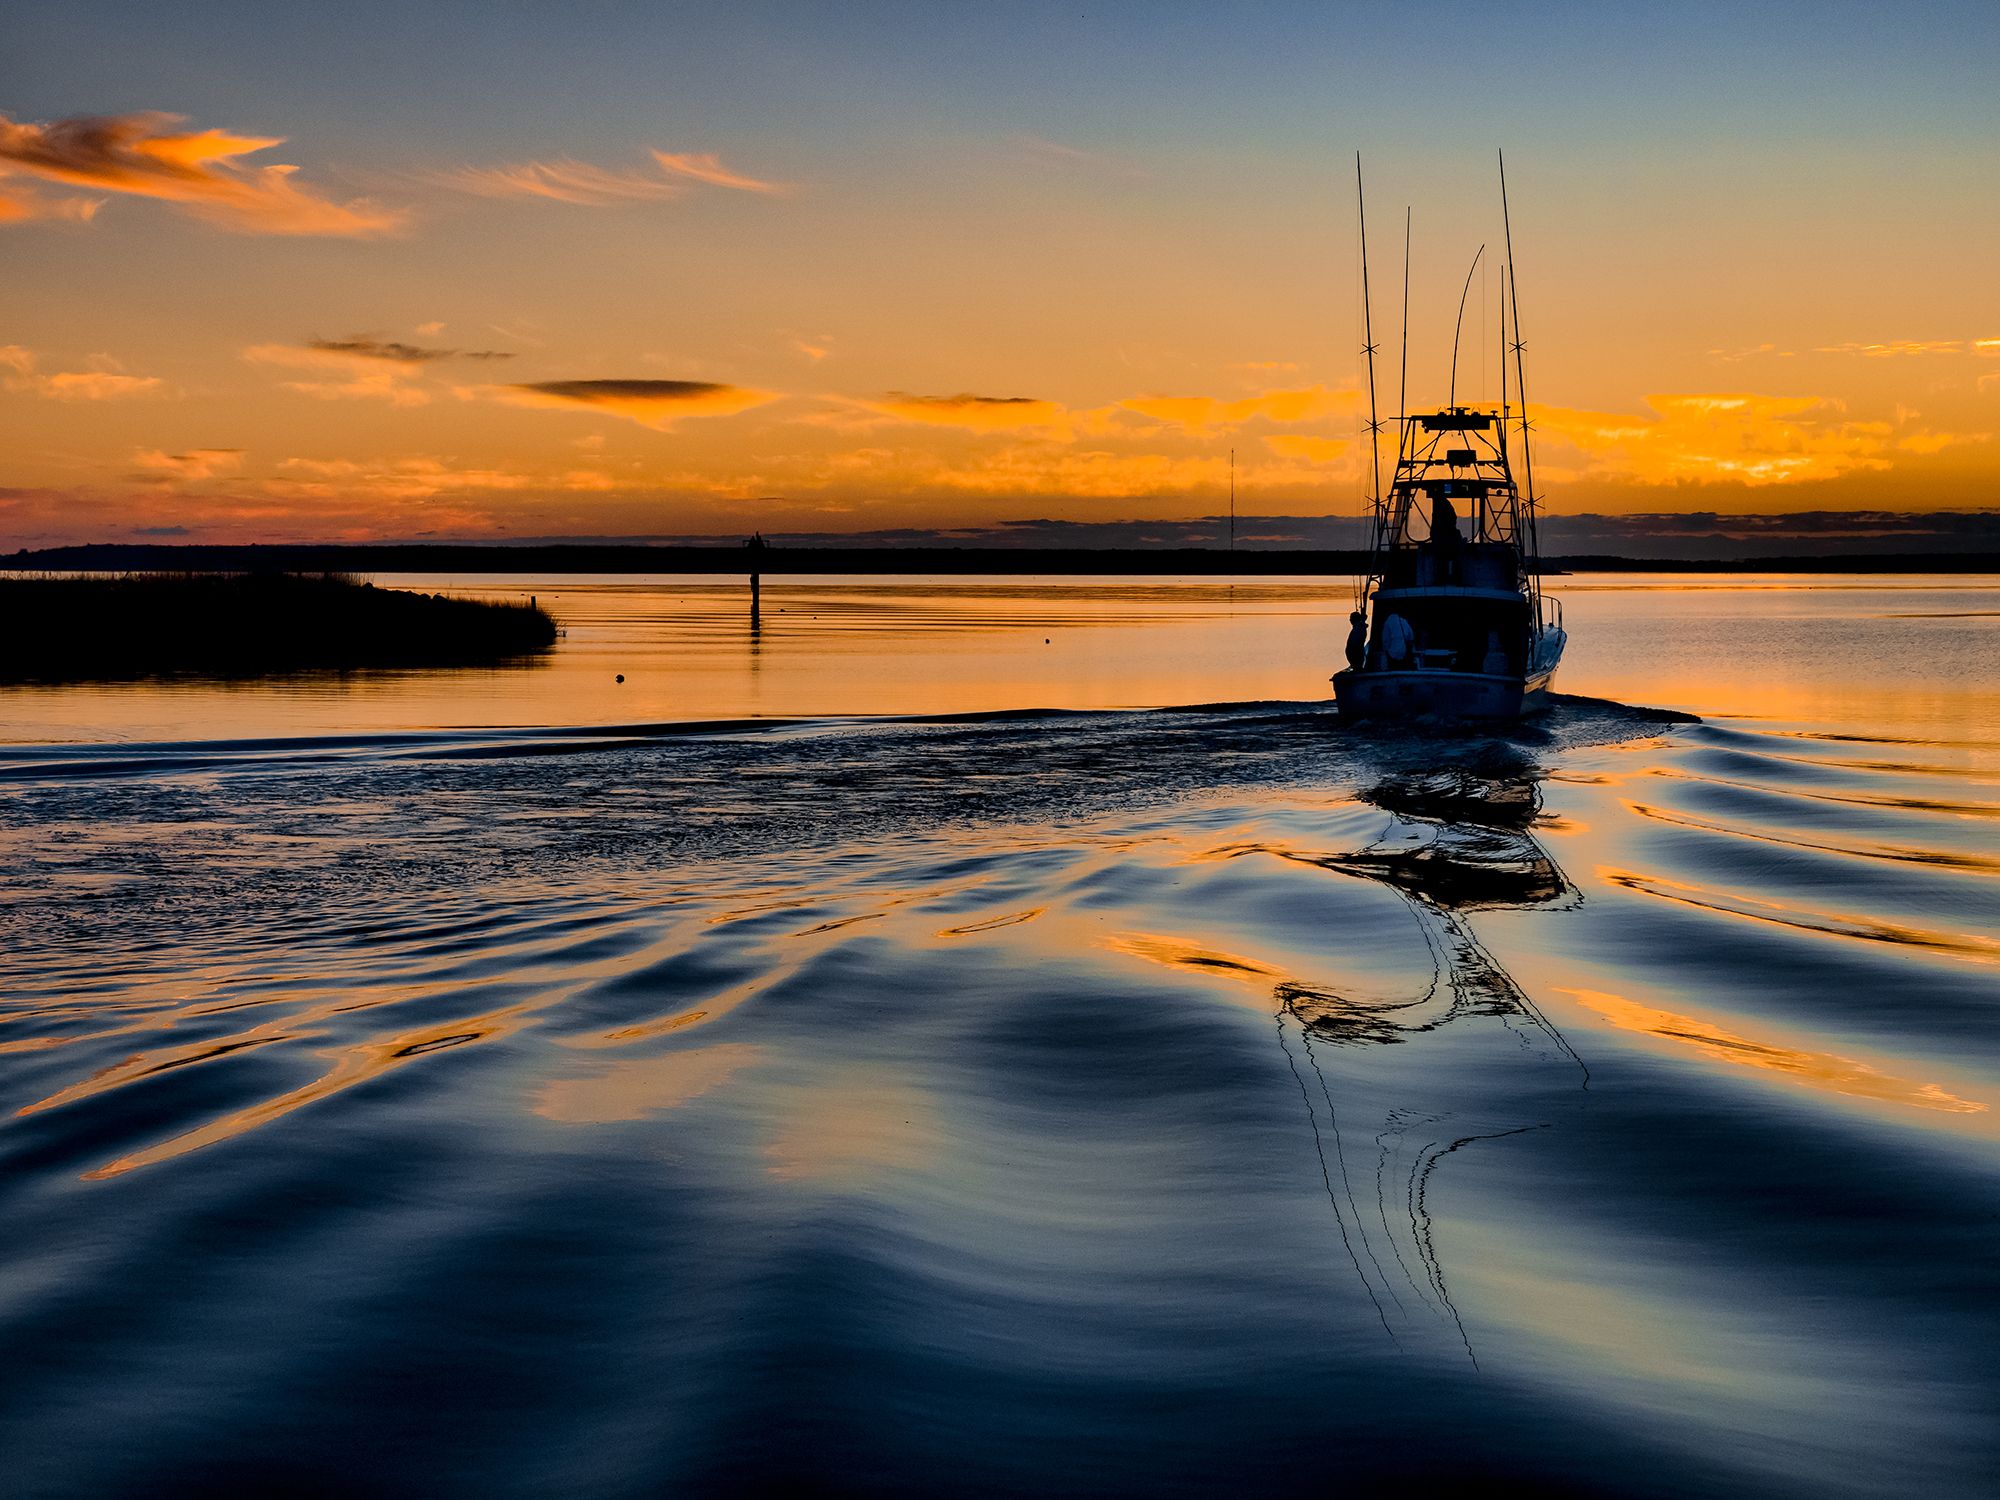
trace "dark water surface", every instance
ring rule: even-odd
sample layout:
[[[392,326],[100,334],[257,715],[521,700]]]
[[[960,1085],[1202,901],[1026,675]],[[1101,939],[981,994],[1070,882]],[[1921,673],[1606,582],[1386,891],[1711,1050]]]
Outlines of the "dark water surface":
[[[1093,610],[1089,668],[994,665],[961,717],[746,720],[719,610],[579,630],[546,681],[596,682],[617,650],[710,673],[712,723],[443,730],[420,686],[351,684],[312,700],[236,688],[216,734],[139,735],[217,688],[15,698],[23,742],[0,748],[0,1349],[0,1494],[34,1496],[216,1492],[636,1496],[753,1487],[891,1494],[1384,1493],[1510,1479],[1552,1494],[1989,1495],[2000,1454],[2000,883],[2000,590],[1989,583],[1683,589],[1583,580],[1569,588],[1573,690],[1704,714],[1704,721],[1581,699],[1508,733],[1348,730],[1309,700],[1144,712],[1096,707],[1126,668],[1190,685],[1181,702],[1253,696],[1308,627],[1328,657],[1344,599],[1190,595],[1021,598],[904,595],[821,649],[829,709],[908,711],[923,629],[871,701],[856,654],[889,658],[912,614],[1006,663]],[[1214,637],[1273,648],[1231,662]]]

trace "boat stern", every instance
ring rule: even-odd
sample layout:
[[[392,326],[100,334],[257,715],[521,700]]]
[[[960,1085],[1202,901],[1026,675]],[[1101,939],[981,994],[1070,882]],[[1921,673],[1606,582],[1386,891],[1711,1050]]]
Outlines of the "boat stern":
[[[1333,679],[1339,713],[1343,719],[1436,717],[1446,719],[1509,720],[1545,709],[1551,672],[1528,677],[1424,669],[1367,671],[1350,669],[1338,673]]]

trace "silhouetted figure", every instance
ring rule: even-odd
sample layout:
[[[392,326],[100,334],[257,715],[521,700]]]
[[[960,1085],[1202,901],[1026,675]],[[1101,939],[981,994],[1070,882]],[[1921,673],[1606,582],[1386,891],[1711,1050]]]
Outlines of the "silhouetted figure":
[[[1440,582],[1449,583],[1457,581],[1459,557],[1463,539],[1459,530],[1457,513],[1449,495],[1439,494],[1433,498],[1430,541],[1437,559],[1437,574]]]
[[[1366,616],[1361,610],[1350,614],[1351,629],[1346,644],[1346,655],[1351,668],[1362,668],[1366,658],[1367,625]]]
[[[1481,669],[1483,673],[1490,675],[1505,675],[1509,669],[1509,663],[1497,630],[1489,630],[1486,651]]]

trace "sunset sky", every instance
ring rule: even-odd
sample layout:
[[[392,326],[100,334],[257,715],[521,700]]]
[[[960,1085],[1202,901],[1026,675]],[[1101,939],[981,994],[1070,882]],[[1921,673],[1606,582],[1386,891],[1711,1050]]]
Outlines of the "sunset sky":
[[[1461,353],[1460,397],[1497,397],[1499,216],[1494,147],[1507,151],[1539,480],[1551,512],[1973,510],[2000,505],[2000,6],[1525,7],[761,5],[4,5],[0,23],[0,548],[74,541],[455,538],[952,528],[1033,516],[1087,522],[1209,516],[1223,506],[1232,447],[1246,511],[1303,517],[1357,510],[1365,456],[1352,154],[1366,163],[1382,403],[1393,411],[1403,207],[1413,209],[1410,403],[1444,399],[1458,287],[1482,242]]]

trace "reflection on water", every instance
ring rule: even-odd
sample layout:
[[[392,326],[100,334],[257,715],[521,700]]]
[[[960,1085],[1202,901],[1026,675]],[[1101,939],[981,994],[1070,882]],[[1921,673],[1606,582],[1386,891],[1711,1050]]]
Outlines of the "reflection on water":
[[[1445,746],[1463,765],[1399,770],[1371,784],[1356,800],[1390,811],[1392,822],[1358,850],[1315,852],[1293,844],[1235,843],[1199,855],[1206,860],[1266,856],[1379,880],[1405,901],[1432,968],[1418,989],[1384,995],[1358,991],[1334,980],[1290,973],[1247,955],[1220,953],[1181,939],[1142,934],[1114,934],[1107,945],[1158,964],[1238,981],[1267,996],[1281,1049],[1299,1087],[1322,1178],[1344,1251],[1391,1339],[1403,1347],[1413,1313],[1441,1319],[1477,1365],[1474,1348],[1450,1294],[1426,1200],[1432,1176],[1445,1157],[1474,1144],[1540,1128],[1549,1121],[1468,1128],[1447,1076],[1399,1090],[1385,1109],[1351,1107],[1378,1094],[1382,1071],[1375,1058],[1325,1050],[1409,1044],[1452,1024],[1481,1028],[1483,1045],[1507,1052],[1563,1056],[1575,1065],[1580,1088],[1588,1085],[1588,1071],[1561,1035],[1476,938],[1465,914],[1483,907],[1527,907],[1560,902],[1576,894],[1530,831],[1540,809],[1538,765],[1513,745]]]
[[[1796,715],[1840,669],[1865,684],[1880,646],[1814,591],[1836,660],[1795,697],[1718,663],[1686,708],[1757,699],[1762,717],[1700,723],[1578,699],[1505,732],[1344,730],[1312,700],[1148,712],[1027,711],[919,718],[673,722],[655,709],[523,729],[272,736],[265,721],[228,740],[0,749],[0,1213],[0,1449],[22,1494],[317,1492],[622,1495],[749,1488],[899,1494],[1461,1492],[1497,1481],[1543,1493],[1979,1496],[1993,1468],[2000,1298],[1981,1274],[2000,1200],[1994,976],[2000,741],[1985,682],[1940,671],[1829,721]],[[1588,594],[1577,685],[1642,677],[1665,591]],[[1098,638],[1175,632],[1218,607],[1202,594],[1105,598]],[[850,644],[882,635],[894,599],[849,599],[811,627]],[[1736,593],[1737,636],[1783,635],[1798,594]],[[1993,631],[1953,579],[1938,613],[1882,630]],[[776,586],[764,598],[765,674],[788,626]],[[1007,635],[950,621],[963,598],[912,633]],[[1069,604],[1020,596],[1044,636]],[[1911,660],[1949,665],[1961,648],[1933,640]]]
[[[1747,1038],[1700,1019],[1654,1009],[1624,997],[1590,991],[1574,990],[1565,992],[1583,1006],[1621,1027],[1696,1048],[1705,1056],[1728,1064],[1774,1070],[1810,1086],[1832,1092],[1925,1108],[1965,1112],[1984,1112],[1987,1104],[1957,1098],[1933,1083],[1917,1084],[1882,1073],[1864,1062]]]

